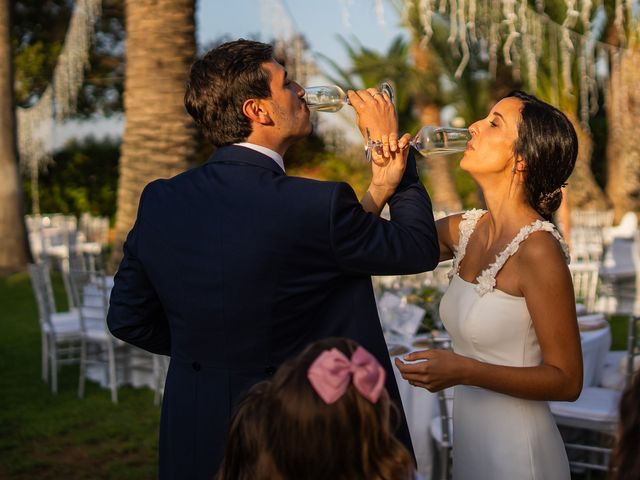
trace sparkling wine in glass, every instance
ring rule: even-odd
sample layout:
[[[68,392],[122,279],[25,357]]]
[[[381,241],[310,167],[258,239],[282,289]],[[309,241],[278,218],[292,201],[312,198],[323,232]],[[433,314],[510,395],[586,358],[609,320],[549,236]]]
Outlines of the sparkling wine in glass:
[[[423,126],[411,141],[412,146],[422,155],[426,157],[432,155],[457,153],[465,151],[467,144],[471,139],[471,135],[468,129],[464,128],[460,128],[436,126]]]
[[[441,155],[462,152],[466,149],[467,144],[471,137],[469,130],[465,128],[459,128],[439,126],[423,126],[410,142],[410,145],[414,147],[422,156]],[[379,141],[374,141],[369,139],[367,146],[367,160],[371,160],[371,152],[373,148],[381,148],[383,144]]]
[[[345,104],[349,104],[349,100],[343,89],[336,85],[330,85],[328,86],[322,86],[306,87],[304,98],[308,107],[311,111],[326,112],[338,112]]]
[[[309,109],[313,111],[324,112],[337,112],[345,105],[351,105],[348,97],[342,88],[336,85],[328,85],[326,86],[320,86],[306,87],[304,98]],[[394,100],[394,94],[391,86],[388,82],[383,82],[378,86],[379,91],[388,95],[392,103]]]

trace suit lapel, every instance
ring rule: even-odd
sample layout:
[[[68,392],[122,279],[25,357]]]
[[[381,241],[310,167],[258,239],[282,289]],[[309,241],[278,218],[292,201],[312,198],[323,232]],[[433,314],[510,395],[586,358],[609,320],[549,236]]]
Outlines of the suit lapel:
[[[273,159],[261,153],[246,147],[230,145],[218,149],[208,161],[210,163],[229,163],[251,165],[269,170],[279,175],[285,175],[285,173],[276,163]]]

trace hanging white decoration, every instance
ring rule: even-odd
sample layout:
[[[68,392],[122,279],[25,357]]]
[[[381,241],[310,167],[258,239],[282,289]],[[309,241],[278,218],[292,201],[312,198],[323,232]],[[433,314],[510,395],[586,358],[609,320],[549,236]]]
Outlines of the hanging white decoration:
[[[16,108],[17,128],[21,170],[31,172],[32,180],[37,181],[37,173],[39,168],[49,162],[52,148],[54,123],[67,118],[76,111],[77,98],[84,79],[84,70],[88,63],[90,47],[94,32],[94,26],[101,11],[101,0],[76,0],[62,49],[58,57],[51,82],[36,103],[29,108]],[[37,194],[33,199],[35,214],[39,209]]]
[[[527,0],[440,0],[438,14],[449,17],[449,35],[447,40],[455,56],[462,54],[460,62],[454,74],[455,78],[461,77],[470,60],[470,50],[473,45],[482,62],[488,62],[489,77],[496,79],[499,48],[501,48],[504,64],[511,67],[513,79],[520,80],[521,68],[526,69],[526,80],[528,88],[535,92],[538,88],[539,59],[544,55],[548,55],[550,90],[550,101],[557,106],[565,99],[570,99],[577,95],[579,116],[583,127],[588,128],[588,118],[598,110],[598,90],[604,86],[601,62],[610,63],[613,69],[620,64],[620,57],[628,42],[625,36],[625,15],[632,19],[634,0],[616,0],[614,23],[621,47],[617,47],[597,41],[602,36],[606,18],[604,8],[600,3],[594,13],[593,0],[565,0],[565,16],[561,24],[554,22],[545,12],[544,0],[536,0],[535,7],[531,8]],[[405,0],[405,13],[410,5],[418,10],[421,29],[425,34],[420,45],[425,46],[434,33],[431,27],[436,6],[436,0]],[[578,85],[574,86],[572,72],[574,64],[578,71]],[[586,34],[580,34],[574,31],[579,21]],[[617,109],[624,109],[625,105],[618,105]],[[616,101],[624,95],[616,95]],[[605,60],[595,60],[604,56]]]
[[[378,23],[382,26],[386,25],[385,24],[385,17],[384,8],[382,0],[375,0],[375,12],[377,17]]]
[[[424,32],[423,38],[420,45],[424,48],[431,38],[433,34],[432,24],[432,20],[434,4],[434,0],[419,0],[419,20]],[[405,8],[405,13],[407,10]]]
[[[469,62],[470,54],[469,48],[466,36],[466,23],[464,14],[465,4],[465,0],[458,0],[458,13],[459,29],[458,38],[462,49],[463,55],[460,63],[454,75],[456,79],[461,78],[463,72]]]

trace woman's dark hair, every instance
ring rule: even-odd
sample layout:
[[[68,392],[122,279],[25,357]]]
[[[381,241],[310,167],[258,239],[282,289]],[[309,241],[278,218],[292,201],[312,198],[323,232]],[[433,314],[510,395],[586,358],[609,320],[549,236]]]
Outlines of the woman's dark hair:
[[[217,480],[319,480],[329,479],[408,480],[414,477],[414,464],[408,452],[394,436],[390,427],[390,400],[385,390],[375,404],[363,397],[351,384],[344,395],[334,403],[326,404],[312,388],[307,377],[308,368],[323,351],[336,348],[350,358],[357,347],[356,343],[347,339],[331,338],[313,343],[297,357],[281,365],[272,380],[255,385],[238,408],[232,420],[224,457]]]
[[[241,39],[222,44],[206,53],[203,58],[194,62],[191,67],[184,100],[186,109],[204,134],[214,145],[218,147],[244,141],[251,132],[251,124],[242,111],[244,102],[250,98],[267,98],[271,95],[269,83],[271,77],[262,67],[262,63],[269,62],[273,57],[272,46],[259,42]]]
[[[612,480],[636,480],[640,478],[640,456],[638,453],[638,447],[640,444],[640,373],[636,373],[631,384],[625,391],[621,399],[619,412],[620,416],[617,439],[612,458]]]
[[[551,220],[552,213],[559,208],[562,198],[562,188],[571,174],[576,162],[578,151],[578,140],[574,127],[563,112],[533,96],[521,91],[512,91],[503,98],[514,97],[522,102],[521,117],[518,127],[518,138],[514,145],[514,153],[523,159],[526,165],[526,173],[524,186],[528,202],[545,220]]]

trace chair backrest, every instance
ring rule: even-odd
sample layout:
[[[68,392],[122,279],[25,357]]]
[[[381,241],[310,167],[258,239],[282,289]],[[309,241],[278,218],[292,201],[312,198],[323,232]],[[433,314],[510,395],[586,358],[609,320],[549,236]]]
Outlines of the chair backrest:
[[[604,237],[602,228],[598,227],[594,228],[590,227],[571,227],[571,257],[573,261],[600,261],[604,253]]]
[[[571,210],[571,226],[573,230],[574,227],[580,227],[599,228],[612,226],[614,218],[614,211],[612,210],[601,211],[595,210]]]
[[[640,340],[639,336],[640,324],[640,317],[630,315],[628,321],[628,340],[627,357],[626,359],[627,363],[625,371],[625,386],[630,386],[632,382],[634,373],[636,369],[636,358],[640,358]]]
[[[80,220],[80,228],[87,242],[96,242],[103,246],[106,246],[108,242],[109,226],[109,219],[106,217],[95,217],[88,213],[82,213]]]
[[[106,319],[110,290],[107,286],[105,275],[101,272],[97,272],[73,269],[69,271],[69,278],[74,301],[78,308],[80,313],[81,328],[85,332],[90,329],[101,329],[107,331]]]
[[[51,324],[51,315],[56,312],[55,300],[54,298],[49,269],[46,263],[28,264],[28,270],[32,287],[36,301],[41,326],[46,323]]]
[[[593,312],[595,307],[598,293],[599,269],[599,262],[576,262],[569,265],[572,278],[575,297],[577,303],[582,303],[585,307],[588,313]]]

